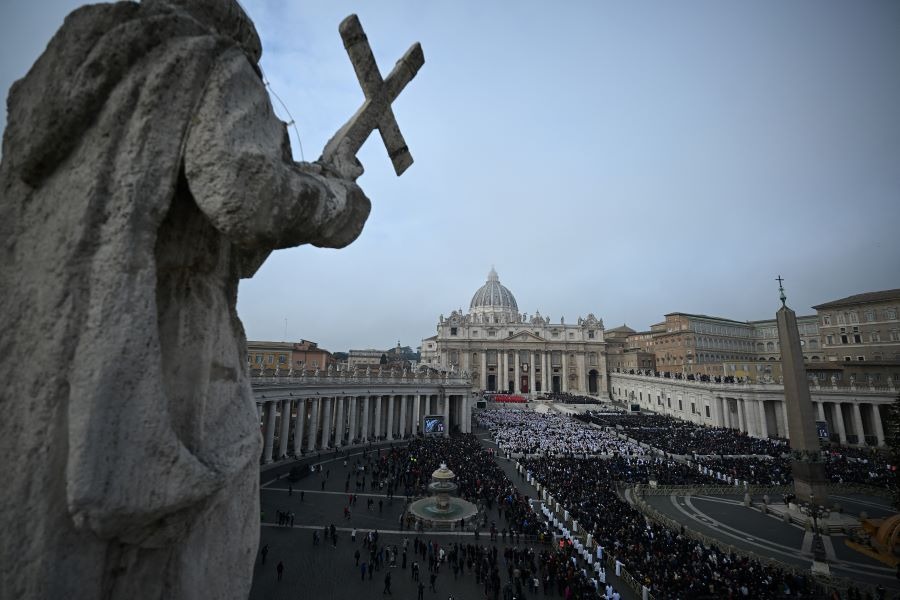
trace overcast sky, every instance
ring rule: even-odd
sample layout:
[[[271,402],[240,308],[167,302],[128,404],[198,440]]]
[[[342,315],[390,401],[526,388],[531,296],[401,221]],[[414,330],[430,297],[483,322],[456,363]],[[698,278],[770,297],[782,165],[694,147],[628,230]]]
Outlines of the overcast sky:
[[[789,305],[805,315],[812,305],[861,292],[900,287],[900,3],[893,1],[614,2],[356,1],[286,2],[242,0],[264,43],[263,70],[297,122],[306,160],[316,159],[328,138],[357,108],[363,97],[336,29],[343,16],[357,12],[385,76],[413,41],[421,41],[427,62],[393,107],[416,163],[397,179],[378,135],[372,136],[359,155],[367,171],[359,181],[374,206],[361,238],[343,251],[303,247],[274,253],[253,279],[240,284],[239,311],[249,339],[286,340],[310,339],[331,350],[417,344],[434,332],[438,316],[467,305],[493,264],[523,311],[573,321],[592,312],[609,327],[625,324],[642,330],[672,311],[703,313],[740,320],[771,318],[779,305],[775,275],[785,276]],[[0,17],[0,90],[23,76],[77,1],[3,0]],[[295,159],[302,156],[292,131]],[[276,112],[289,119],[276,100]]]

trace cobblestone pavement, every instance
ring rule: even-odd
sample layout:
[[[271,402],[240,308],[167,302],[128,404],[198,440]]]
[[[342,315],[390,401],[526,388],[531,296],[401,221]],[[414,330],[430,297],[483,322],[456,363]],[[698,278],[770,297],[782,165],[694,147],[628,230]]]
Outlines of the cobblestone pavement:
[[[323,463],[328,476],[322,490],[322,475],[314,473],[289,487],[286,479],[276,479],[289,471],[290,465],[268,469],[262,473],[261,507],[263,515],[260,547],[269,546],[265,564],[257,557],[250,600],[304,599],[325,600],[364,600],[383,596],[386,574],[391,573],[391,597],[415,600],[418,596],[417,583],[411,580],[414,532],[400,530],[399,521],[405,502],[404,497],[395,497],[392,502],[384,495],[371,492],[359,492],[359,498],[348,519],[342,514],[350,495],[344,491],[347,473],[360,452],[357,448],[346,451],[349,466],[343,466],[344,456],[329,455],[308,460]],[[379,530],[379,543],[401,546],[404,538],[409,539],[409,551],[406,569],[402,568],[400,557],[395,568],[383,568],[362,580],[360,570],[355,564],[354,553],[358,548],[363,555],[362,536],[371,529]],[[484,594],[473,573],[467,571],[455,579],[449,566],[442,567],[436,579],[436,591],[430,591],[426,561],[419,560],[425,600],[483,600]],[[418,536],[421,541],[434,541],[442,545],[454,543],[476,543],[472,532],[436,534],[427,532]],[[535,490],[517,475],[513,463],[500,459],[499,464],[522,492],[534,498]],[[293,527],[277,525],[277,511],[294,512]],[[335,524],[338,540],[336,546],[322,536],[323,527]],[[610,578],[625,600],[631,600],[634,596]],[[502,560],[503,549],[511,544],[500,539],[496,543]],[[489,512],[487,520],[500,522],[496,508]],[[278,581],[276,567],[280,561],[284,566],[282,581]],[[478,542],[487,545],[492,543],[484,532]],[[319,531],[319,545],[313,545],[313,531]],[[527,594],[525,598],[545,597],[542,590],[537,594]],[[356,542],[350,540],[353,527],[358,530]],[[371,511],[366,507],[369,497],[374,501]]]

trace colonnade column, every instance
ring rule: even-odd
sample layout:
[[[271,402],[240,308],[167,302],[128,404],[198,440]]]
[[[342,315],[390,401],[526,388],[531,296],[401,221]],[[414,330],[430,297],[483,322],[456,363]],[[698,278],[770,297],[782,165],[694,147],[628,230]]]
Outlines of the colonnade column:
[[[468,406],[469,400],[469,395],[467,394],[461,397],[461,433],[470,433],[469,426],[469,415],[470,411]]]
[[[421,420],[420,409],[421,395],[417,393],[414,397],[413,406],[413,411],[411,427],[411,431],[414,436],[418,434]]]
[[[357,425],[358,423],[358,407],[357,403],[358,397],[354,396],[349,399],[348,407],[349,411],[349,427],[348,444],[352,445],[359,438]]]
[[[386,438],[390,440],[393,439],[393,432],[394,410],[395,398],[392,394],[386,397],[387,401],[387,411],[386,434]]]
[[[345,429],[344,422],[344,405],[347,399],[348,398],[342,396],[337,398],[336,401],[338,402],[337,419],[335,433],[335,446],[340,448],[343,444],[343,441]]]
[[[302,456],[302,452],[303,434],[305,425],[306,409],[306,399],[298,399],[297,404],[294,431],[294,456],[298,457]]]
[[[374,417],[374,436],[376,439],[380,438],[381,432],[381,420],[382,398],[379,394],[376,398]]]
[[[782,400],[780,403],[784,420],[785,425],[784,430],[784,437],[789,439],[790,434],[790,430],[787,411],[786,405],[786,401]]]
[[[332,398],[324,398],[323,424],[322,443],[322,448],[323,450],[328,448],[331,442],[332,418]]]
[[[281,409],[281,426],[279,446],[279,451],[277,459],[281,459],[287,456],[289,430],[290,432],[290,419],[291,399],[280,401]]]
[[[370,404],[370,397],[366,396],[363,399],[363,425],[361,439],[363,442],[367,442],[369,440],[370,422],[369,406]]]
[[[272,457],[274,440],[275,420],[276,415],[274,402],[267,402],[265,405],[265,420],[264,443],[264,463],[268,463],[272,462]]]
[[[874,429],[878,446],[885,446],[885,438],[881,416],[878,404],[872,403],[871,405]]]
[[[817,407],[817,412],[819,422],[820,421],[826,421],[826,419],[824,409],[824,402],[820,401],[816,403]]]
[[[758,400],[761,430],[761,435],[764,439],[769,437],[767,420],[765,408],[765,400]]]
[[[405,393],[401,398],[400,414],[399,429],[398,433],[400,438],[403,439],[406,434],[407,406],[407,396]]]
[[[442,399],[443,401],[443,410],[444,420],[445,426],[444,437],[449,437],[450,427],[450,396],[445,394]]]
[[[837,402],[836,403],[832,403],[833,419],[839,438],[839,442],[845,445],[847,441],[842,409],[841,408],[841,403]]]
[[[317,398],[312,401],[311,408],[311,412],[309,424],[309,432],[307,450],[311,452],[315,449],[317,443],[319,410],[321,403],[321,398]]]
[[[853,412],[853,417],[855,428],[857,435],[857,444],[861,445],[865,445],[865,436],[860,407],[858,402],[852,402]]]

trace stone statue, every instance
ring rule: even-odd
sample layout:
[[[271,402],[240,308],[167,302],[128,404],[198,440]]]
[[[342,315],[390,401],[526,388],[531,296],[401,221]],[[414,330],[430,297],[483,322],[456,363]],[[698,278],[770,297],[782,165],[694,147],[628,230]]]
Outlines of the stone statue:
[[[85,6],[71,13],[27,75],[10,88],[0,170],[0,371],[4,387],[0,437],[4,491],[0,498],[0,595],[11,598],[247,598],[259,536],[258,460],[261,450],[259,419],[250,394],[244,335],[235,307],[239,279],[252,276],[272,250],[306,244],[340,249],[358,238],[371,206],[355,180],[362,171],[354,152],[376,126],[390,149],[404,142],[386,108],[418,68],[363,82],[368,103],[336,134],[317,163],[293,163],[285,124],[274,115],[259,67],[261,45],[254,26],[236,0],[146,0]],[[412,162],[408,153],[390,152],[398,173]],[[352,58],[365,50],[344,41]]]
[[[365,372],[365,375],[368,379],[371,375],[370,366],[368,365],[367,364]]]

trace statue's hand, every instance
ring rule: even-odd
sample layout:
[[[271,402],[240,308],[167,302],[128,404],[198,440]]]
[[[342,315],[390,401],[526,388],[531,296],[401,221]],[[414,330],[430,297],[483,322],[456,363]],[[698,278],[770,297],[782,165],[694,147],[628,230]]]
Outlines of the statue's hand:
[[[325,186],[326,192],[318,212],[318,226],[317,235],[309,242],[318,247],[339,248],[347,246],[359,236],[370,212],[371,204],[364,192],[353,180],[338,176],[327,166],[316,163],[308,164],[309,172],[317,177]]]

